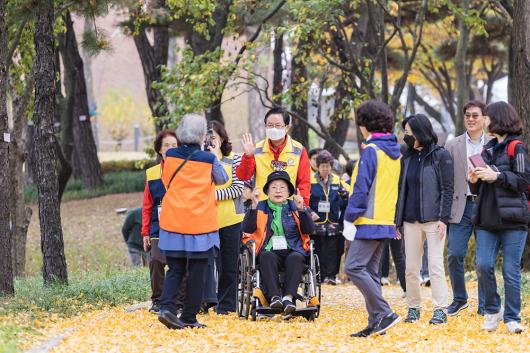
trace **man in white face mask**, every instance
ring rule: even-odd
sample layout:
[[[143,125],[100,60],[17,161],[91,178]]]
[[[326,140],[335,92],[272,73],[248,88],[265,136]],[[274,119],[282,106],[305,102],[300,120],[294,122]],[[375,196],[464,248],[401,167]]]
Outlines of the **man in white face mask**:
[[[308,155],[306,150],[302,144],[292,139],[287,133],[290,122],[290,116],[280,108],[273,108],[266,113],[264,120],[266,131],[266,139],[255,144],[251,134],[245,134],[242,140],[244,153],[240,165],[237,167],[236,174],[239,179],[245,181],[250,179],[255,175],[256,183],[256,187],[261,191],[267,180],[268,175],[274,171],[278,171],[282,170],[287,172],[302,196],[307,207],[309,203],[310,189],[311,185],[310,180],[310,167]],[[266,198],[265,192],[261,192],[261,197]]]

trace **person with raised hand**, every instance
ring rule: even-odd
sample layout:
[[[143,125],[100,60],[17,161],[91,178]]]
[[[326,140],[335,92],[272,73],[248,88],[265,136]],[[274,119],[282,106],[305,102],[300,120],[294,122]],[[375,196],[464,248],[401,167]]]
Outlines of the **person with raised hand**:
[[[272,108],[266,114],[264,119],[266,139],[255,144],[251,134],[244,134],[242,138],[242,144],[244,153],[240,164],[236,170],[236,174],[239,179],[245,181],[250,180],[254,175],[255,179],[255,186],[261,191],[261,200],[267,199],[263,189],[269,174],[275,171],[284,171],[289,175],[290,179],[299,190],[306,206],[309,206],[310,190],[311,186],[310,177],[310,167],[308,155],[306,150],[302,144],[287,135],[290,125],[290,115],[281,108]]]

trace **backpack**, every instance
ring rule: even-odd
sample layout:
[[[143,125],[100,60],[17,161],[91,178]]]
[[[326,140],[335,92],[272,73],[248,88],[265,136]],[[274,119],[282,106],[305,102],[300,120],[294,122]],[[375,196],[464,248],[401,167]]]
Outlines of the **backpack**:
[[[524,146],[523,142],[519,140],[513,140],[508,143],[508,147],[507,151],[509,159],[512,160],[514,159],[515,155],[515,150],[517,145],[522,145]],[[526,193],[527,198],[528,202],[528,206],[530,210],[530,200],[528,200],[528,199],[530,196],[530,185],[529,183],[528,189]]]

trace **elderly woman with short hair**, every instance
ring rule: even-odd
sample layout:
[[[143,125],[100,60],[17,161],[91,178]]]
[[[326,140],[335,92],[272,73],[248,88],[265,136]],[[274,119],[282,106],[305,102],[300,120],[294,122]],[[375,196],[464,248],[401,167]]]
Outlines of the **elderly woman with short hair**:
[[[228,176],[217,158],[219,145],[217,144],[210,148],[210,152],[202,151],[201,147],[206,137],[206,121],[201,115],[189,114],[184,116],[176,131],[179,147],[167,151],[162,178],[166,191],[161,207],[159,248],[164,251],[169,269],[166,276],[158,320],[171,329],[180,329],[188,327],[202,328],[206,326],[197,322],[196,316],[200,309],[204,286],[204,278],[209,259],[217,257],[220,245],[217,216],[215,185],[224,185],[228,180]],[[186,297],[181,317],[177,317],[175,304],[178,290],[185,273],[188,272]]]

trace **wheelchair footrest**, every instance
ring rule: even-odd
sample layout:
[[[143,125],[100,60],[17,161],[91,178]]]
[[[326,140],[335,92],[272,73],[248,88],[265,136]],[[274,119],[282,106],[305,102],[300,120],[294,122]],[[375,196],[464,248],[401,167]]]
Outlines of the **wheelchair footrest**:
[[[303,308],[298,308],[293,312],[290,314],[293,316],[301,316],[305,317],[313,313],[317,312],[318,308],[316,307],[301,307]],[[282,314],[283,310],[282,309],[278,309],[267,307],[262,307],[258,306],[255,311],[260,314]]]

